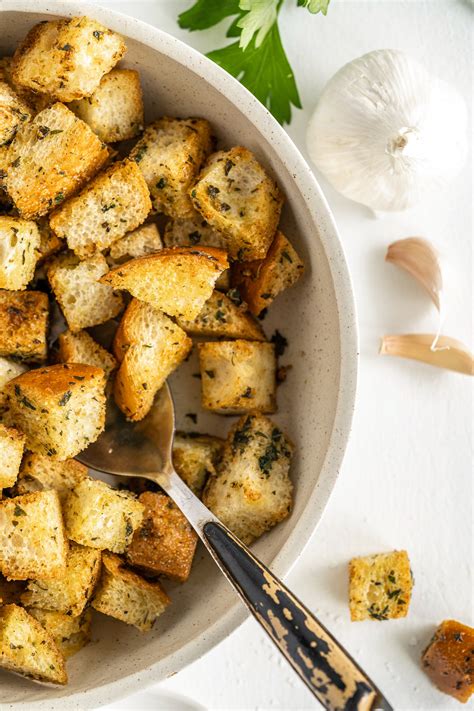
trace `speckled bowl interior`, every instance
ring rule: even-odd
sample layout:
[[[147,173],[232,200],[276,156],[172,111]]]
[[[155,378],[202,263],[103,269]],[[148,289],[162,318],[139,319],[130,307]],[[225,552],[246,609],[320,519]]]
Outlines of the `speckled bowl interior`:
[[[282,577],[297,558],[318,523],[336,480],[349,432],[354,401],[357,360],[357,338],[350,280],[332,216],[311,172],[289,138],[269,114],[243,87],[204,57],[162,31],[106,9],[75,3],[1,0],[0,7],[0,54],[10,53],[34,23],[57,16],[88,14],[125,36],[128,51],[123,65],[139,69],[145,97],[147,122],[161,115],[203,116],[212,122],[221,146],[244,145],[252,150],[277,180],[287,197],[281,225],[305,261],[306,271],[299,284],[278,298],[263,324],[269,337],[277,327],[290,343],[280,363],[292,365],[286,382],[279,387],[276,420],[288,433],[297,447],[292,473],[295,485],[295,505],[291,516],[255,545],[256,553]],[[172,674],[227,636],[246,616],[238,599],[203,550],[199,547],[190,580],[183,586],[166,585],[173,602],[151,633],[145,635],[111,619],[96,614],[93,630],[93,642],[68,663],[70,682],[66,688],[51,689],[0,672],[0,706],[65,710],[94,708]],[[199,381],[191,376],[198,370],[194,357],[170,379],[176,401],[179,427],[225,435],[232,420],[199,412]],[[199,420],[195,426],[184,414],[197,411]]]

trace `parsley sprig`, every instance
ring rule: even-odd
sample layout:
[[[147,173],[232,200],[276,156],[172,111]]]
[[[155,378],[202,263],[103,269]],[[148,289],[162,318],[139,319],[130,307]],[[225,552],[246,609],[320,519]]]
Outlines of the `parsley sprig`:
[[[239,40],[221,48],[210,52],[206,55],[236,78],[264,104],[281,124],[291,123],[291,107],[301,108],[301,103],[294,75],[282,44],[278,24],[278,18],[283,0],[196,0],[193,6],[179,15],[178,21],[181,28],[193,31],[207,29],[228,18],[233,18],[225,36]],[[297,0],[297,6],[305,8],[313,14],[320,12],[326,14],[330,0]]]

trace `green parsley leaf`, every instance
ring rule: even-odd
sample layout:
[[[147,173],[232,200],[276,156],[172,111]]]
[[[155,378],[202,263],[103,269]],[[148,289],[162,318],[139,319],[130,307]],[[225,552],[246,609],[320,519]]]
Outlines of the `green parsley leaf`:
[[[308,9],[310,13],[315,14],[319,12],[323,12],[321,13],[326,16],[330,0],[297,0],[297,7],[304,7]]]
[[[239,0],[197,0],[197,2],[188,10],[180,14],[178,18],[178,23],[181,28],[191,31],[202,30],[207,29],[217,24],[227,17],[231,17],[237,14],[241,14],[239,7]]]
[[[277,20],[278,8],[279,0],[240,0],[240,9],[247,13],[237,21],[237,26],[242,30],[239,44],[241,48],[245,50],[255,35],[255,48],[260,47],[264,39]]]

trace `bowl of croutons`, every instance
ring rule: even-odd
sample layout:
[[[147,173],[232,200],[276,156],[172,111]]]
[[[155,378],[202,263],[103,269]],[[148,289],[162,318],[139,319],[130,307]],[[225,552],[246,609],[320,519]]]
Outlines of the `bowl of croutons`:
[[[0,675],[2,705],[49,709],[91,709],[173,674],[227,636],[245,617],[244,609],[205,551],[182,513],[164,492],[144,480],[116,483],[80,464],[76,457],[104,430],[107,398],[112,398],[127,418],[137,423],[146,416],[160,387],[168,380],[175,400],[178,430],[172,447],[175,470],[211,510],[282,577],[288,572],[316,527],[336,481],[351,425],[357,368],[357,335],[350,279],[334,221],[312,173],[285,132],[249,92],[210,60],[158,29],[106,9],[82,3],[1,0],[0,13]]]

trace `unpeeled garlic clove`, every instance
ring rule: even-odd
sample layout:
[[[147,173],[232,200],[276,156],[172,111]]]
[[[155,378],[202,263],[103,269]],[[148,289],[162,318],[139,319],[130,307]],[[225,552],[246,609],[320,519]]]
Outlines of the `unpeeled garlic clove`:
[[[389,245],[385,260],[403,269],[413,276],[423,287],[428,293],[437,309],[441,312],[441,296],[443,288],[443,280],[439,256],[437,251],[428,240],[418,237],[412,237],[399,240]]]
[[[405,334],[401,335],[389,335],[382,338],[379,354],[389,355],[421,361],[427,364],[469,375],[474,375],[474,358],[467,348],[458,340],[445,336],[436,336],[432,334]],[[436,349],[432,346],[436,342]]]

